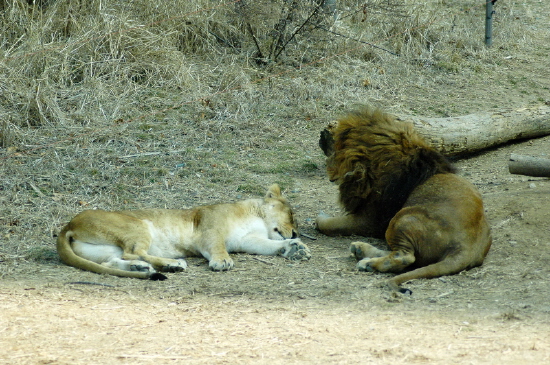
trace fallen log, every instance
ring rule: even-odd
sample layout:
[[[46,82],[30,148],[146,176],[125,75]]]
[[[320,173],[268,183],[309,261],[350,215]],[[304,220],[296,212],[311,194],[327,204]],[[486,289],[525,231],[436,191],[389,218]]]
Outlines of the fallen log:
[[[509,172],[513,174],[518,174],[536,177],[550,177],[550,159],[527,156],[515,154],[511,154],[508,166],[509,168]]]
[[[447,118],[430,118],[413,116],[398,118],[402,120],[412,122],[419,134],[431,142],[433,146],[448,156],[463,156],[475,153],[485,149],[503,144],[511,141],[545,136],[550,134],[550,106],[545,105],[534,107],[481,113]]]

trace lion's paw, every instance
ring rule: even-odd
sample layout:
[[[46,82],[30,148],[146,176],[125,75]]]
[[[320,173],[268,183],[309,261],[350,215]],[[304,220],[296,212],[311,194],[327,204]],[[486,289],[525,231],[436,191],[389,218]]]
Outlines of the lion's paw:
[[[361,250],[361,245],[356,244],[361,242],[352,242],[350,246],[350,250],[351,252],[357,260],[360,260],[364,258],[365,256],[362,249]]]
[[[357,260],[361,260],[376,257],[380,257],[389,254],[389,252],[384,251],[377,248],[368,243],[364,242],[357,241],[350,244],[350,250]]]
[[[210,268],[214,271],[226,271],[232,269],[234,266],[234,261],[230,258],[226,258],[224,259],[218,259],[220,260],[214,259],[210,260],[209,265]]]
[[[316,227],[319,231],[321,225],[323,225],[323,222],[332,217],[323,211],[320,211],[317,217],[315,223],[316,223]]]
[[[366,258],[359,261],[356,266],[357,270],[362,271],[372,272],[376,271],[373,267],[374,262],[375,261],[369,258]]]
[[[185,271],[187,268],[187,264],[185,260],[181,259],[179,259],[172,263],[170,263],[163,267],[162,270],[164,272],[168,272],[172,273]]]
[[[318,214],[317,219],[321,219],[330,218],[330,215],[329,215],[323,211],[320,211]]]
[[[298,239],[289,240],[288,245],[285,245],[282,252],[282,256],[290,260],[300,261],[301,260],[309,260],[311,257],[311,252],[309,248],[303,243]]]

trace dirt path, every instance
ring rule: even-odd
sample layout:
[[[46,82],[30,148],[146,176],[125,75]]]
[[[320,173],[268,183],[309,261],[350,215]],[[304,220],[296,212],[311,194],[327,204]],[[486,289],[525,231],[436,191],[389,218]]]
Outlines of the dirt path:
[[[407,305],[399,304],[399,310],[384,310],[350,303],[320,304],[310,300],[278,303],[260,303],[244,299],[197,298],[187,301],[153,300],[93,287],[74,288],[69,297],[54,287],[16,288],[1,293],[1,316],[0,364],[36,364],[191,363],[196,364],[219,363],[235,364],[248,363],[282,364],[293,363],[327,363],[342,364],[361,363],[384,364],[428,363],[445,364],[542,364],[550,361],[550,339],[547,320],[496,317],[492,314],[464,312],[454,313],[408,311]]]

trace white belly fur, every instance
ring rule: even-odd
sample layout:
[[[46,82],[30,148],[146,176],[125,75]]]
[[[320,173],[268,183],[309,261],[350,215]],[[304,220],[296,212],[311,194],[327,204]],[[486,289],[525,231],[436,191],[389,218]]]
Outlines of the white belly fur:
[[[166,225],[167,226],[156,226],[152,221],[144,219],[143,221],[147,224],[152,239],[152,243],[148,251],[149,255],[167,258],[180,258],[185,257],[185,252],[191,245],[193,238],[192,227],[186,227],[188,229]]]
[[[244,221],[233,228],[226,239],[226,247],[229,252],[238,252],[242,250],[242,246],[243,238],[244,237],[253,233],[258,236],[268,238],[268,234],[267,227],[264,221],[261,218],[255,217]]]
[[[95,244],[74,240],[72,244],[73,251],[79,256],[100,264],[106,262],[108,262],[114,259],[120,259],[122,256],[122,249],[117,246],[106,244]]]

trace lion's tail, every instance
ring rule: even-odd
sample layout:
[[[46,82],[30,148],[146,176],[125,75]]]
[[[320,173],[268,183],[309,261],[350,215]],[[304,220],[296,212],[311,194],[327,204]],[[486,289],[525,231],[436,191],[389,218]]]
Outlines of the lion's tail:
[[[389,286],[393,289],[404,293],[411,290],[400,288],[401,284],[411,280],[425,278],[432,278],[456,274],[463,270],[482,265],[483,259],[472,262],[472,258],[467,254],[460,253],[446,257],[441,261],[400,274],[388,280]]]
[[[66,264],[70,266],[100,274],[107,274],[122,277],[156,280],[164,280],[167,278],[163,274],[135,271],[128,271],[107,267],[79,256],[74,252],[71,245],[72,233],[68,225],[59,234],[57,240],[57,245],[56,243],[58,253],[62,261]]]

